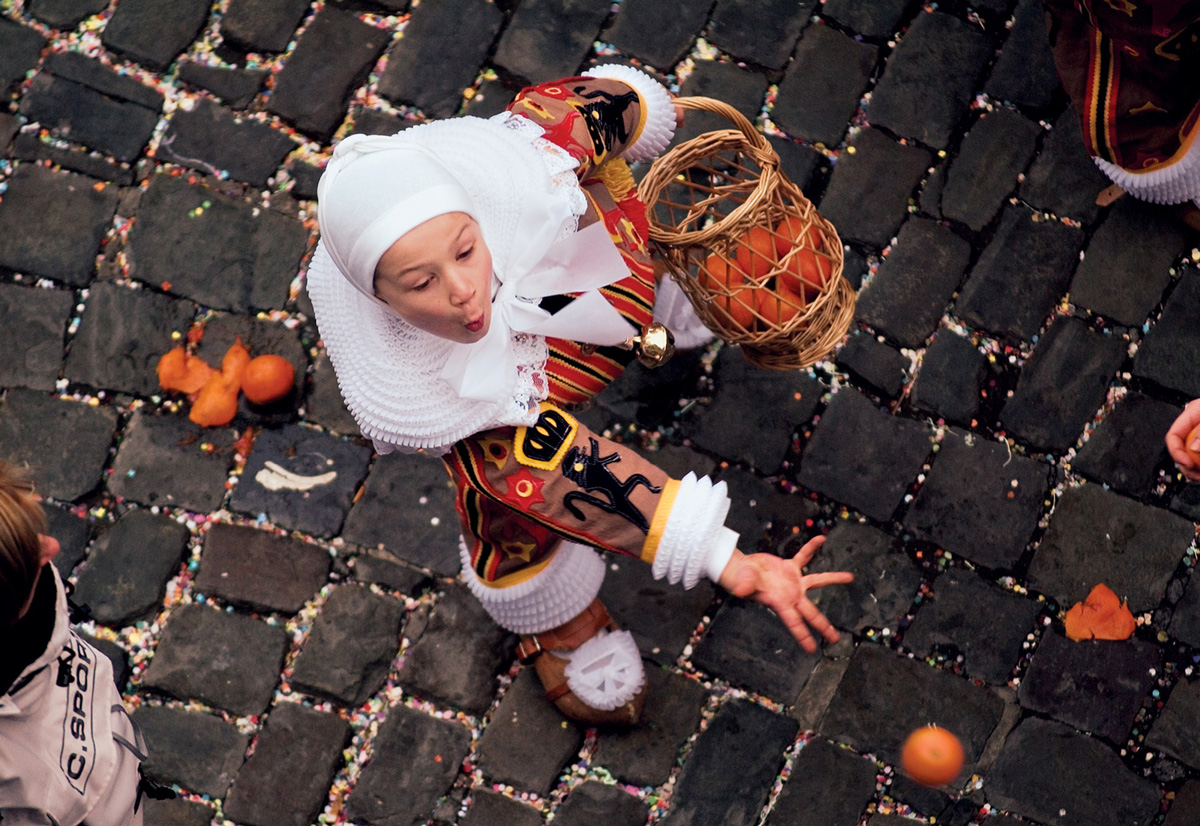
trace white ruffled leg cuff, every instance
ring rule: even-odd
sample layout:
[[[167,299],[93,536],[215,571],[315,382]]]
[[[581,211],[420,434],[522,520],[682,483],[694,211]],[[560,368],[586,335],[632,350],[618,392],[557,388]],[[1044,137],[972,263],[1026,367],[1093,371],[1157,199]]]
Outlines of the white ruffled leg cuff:
[[[585,704],[595,709],[610,710],[620,707],[634,698],[645,684],[645,674],[638,649],[630,631],[599,633],[568,654],[569,660],[565,672],[568,687]]]
[[[463,576],[468,587],[500,627],[519,634],[537,634],[559,626],[583,612],[598,595],[605,573],[605,562],[593,548],[573,542],[563,540],[545,568],[529,579],[507,587],[492,587],[483,583],[472,568],[469,551],[464,541],[459,541]]]
[[[1141,200],[1159,204],[1174,204],[1195,199],[1200,201],[1200,141],[1194,141],[1182,156],[1173,162],[1158,169],[1142,172],[1132,172],[1100,158],[1093,157],[1094,162],[1110,179],[1119,185],[1130,195]]]
[[[584,71],[583,76],[618,80],[632,87],[638,94],[645,109],[645,125],[634,143],[626,148],[622,154],[625,159],[632,161],[644,161],[653,159],[664,151],[674,136],[675,126],[675,109],[668,92],[660,83],[645,73],[631,67],[618,64],[606,64]]]
[[[672,584],[682,582],[685,588],[692,588],[703,575],[716,583],[736,548],[739,535],[723,525],[730,503],[725,482],[713,483],[707,476],[699,478],[689,472],[681,481],[655,554],[651,572],[656,579],[666,578]]]
[[[664,274],[657,286],[653,311],[654,320],[664,324],[673,334],[676,346],[680,349],[688,349],[704,345],[714,338],[714,333],[704,325],[687,296],[671,276]]]

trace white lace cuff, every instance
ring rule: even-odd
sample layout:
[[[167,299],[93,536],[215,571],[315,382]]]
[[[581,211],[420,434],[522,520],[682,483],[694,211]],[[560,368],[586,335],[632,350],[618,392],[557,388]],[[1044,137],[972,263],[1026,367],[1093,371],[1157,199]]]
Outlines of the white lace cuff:
[[[659,506],[670,508],[663,521],[657,513],[647,542],[653,555],[652,574],[657,579],[665,578],[672,584],[682,582],[685,588],[692,588],[703,575],[716,583],[736,548],[738,534],[723,525],[730,506],[726,483],[720,482],[715,484],[707,477],[697,478],[694,473],[688,473],[681,481],[668,484],[673,497]]]
[[[564,670],[568,686],[585,705],[602,710],[610,710],[620,707],[634,698],[645,684],[645,674],[636,643],[629,631],[606,633],[602,631],[568,654],[569,661]]]
[[[639,95],[642,117],[633,140],[622,154],[628,161],[644,161],[653,159],[664,151],[675,134],[675,109],[667,90],[657,81],[645,73],[628,66],[617,64],[606,64],[584,71],[583,76],[618,80],[632,87]]]

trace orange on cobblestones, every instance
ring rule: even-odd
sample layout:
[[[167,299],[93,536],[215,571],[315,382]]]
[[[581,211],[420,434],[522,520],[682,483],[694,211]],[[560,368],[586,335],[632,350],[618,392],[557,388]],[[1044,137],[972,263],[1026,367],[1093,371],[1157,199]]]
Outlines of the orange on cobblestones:
[[[927,786],[942,786],[952,781],[962,769],[964,762],[964,752],[960,741],[952,732],[934,725],[928,725],[917,729],[909,735],[902,748],[901,763],[905,771],[917,782]]]
[[[294,369],[290,362],[278,355],[269,354],[256,357],[247,363],[241,375],[241,390],[252,403],[263,405],[278,401],[288,395],[293,387]]]

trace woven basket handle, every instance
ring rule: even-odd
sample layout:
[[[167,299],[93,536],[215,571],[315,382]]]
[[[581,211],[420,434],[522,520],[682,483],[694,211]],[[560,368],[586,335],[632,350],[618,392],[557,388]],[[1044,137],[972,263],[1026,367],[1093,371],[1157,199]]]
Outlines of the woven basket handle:
[[[730,121],[738,131],[740,131],[748,142],[761,151],[766,152],[770,151],[770,146],[764,137],[744,115],[732,106],[720,100],[702,96],[673,97],[673,103],[684,110],[694,110],[707,111],[721,116]]]

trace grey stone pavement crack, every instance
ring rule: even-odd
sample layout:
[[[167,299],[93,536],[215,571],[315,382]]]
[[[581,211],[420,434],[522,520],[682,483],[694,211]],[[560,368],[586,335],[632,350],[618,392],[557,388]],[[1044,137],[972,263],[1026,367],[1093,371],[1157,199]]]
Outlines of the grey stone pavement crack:
[[[1200,488],[1177,477],[1162,448],[1163,429],[1200,389],[1200,243],[1162,210],[1131,202],[1095,206],[1105,181],[1085,155],[1074,114],[1056,80],[1037,0],[960,0],[928,6],[906,0],[421,0],[178,0],[0,0],[0,457],[29,466],[63,549],[57,563],[96,613],[83,627],[114,660],[125,698],[149,740],[148,775],[180,792],[176,801],[147,801],[146,824],[582,824],[870,824],[1178,826],[1200,822],[1200,582],[1194,581]],[[803,655],[767,610],[727,598],[706,583],[689,592],[653,581],[642,562],[612,557],[603,597],[644,653],[651,689],[643,725],[627,731],[587,730],[563,719],[458,578],[457,520],[444,471],[430,458],[375,455],[342,405],[304,290],[304,270],[315,240],[315,184],[333,143],[352,132],[389,133],[423,119],[499,112],[520,88],[611,60],[646,66],[681,93],[721,97],[752,117],[846,244],[846,276],[861,296],[852,336],[810,371],[761,373],[729,346],[682,354],[656,373],[635,365],[581,417],[644,451],[676,477],[692,469],[728,481],[744,548],[789,554],[818,530],[830,536],[815,569],[849,568],[859,581],[817,597],[845,637],[816,655]],[[298,377],[291,396],[267,410],[243,404],[231,427],[200,430],[156,387],[155,360],[202,321],[201,356],[215,364],[234,338],[292,361]],[[958,733],[968,765],[949,788],[921,788],[895,767],[905,734],[931,721]],[[1140,626],[1128,642],[1071,643],[1062,634],[1062,613],[1100,580],[1128,599]],[[304,492],[263,485],[273,468],[327,481]],[[685,136],[723,124],[695,113]]]

